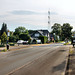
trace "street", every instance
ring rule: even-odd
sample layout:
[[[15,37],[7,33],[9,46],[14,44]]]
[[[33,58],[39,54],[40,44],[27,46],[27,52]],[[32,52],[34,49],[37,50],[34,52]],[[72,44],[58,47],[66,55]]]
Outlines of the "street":
[[[7,75],[5,74],[10,75],[62,75],[64,72],[65,67],[66,63],[67,55],[68,57],[69,46],[66,46],[60,43],[55,43],[57,44],[50,44],[46,45],[34,46],[20,50],[10,51],[4,53],[0,53],[0,75]]]

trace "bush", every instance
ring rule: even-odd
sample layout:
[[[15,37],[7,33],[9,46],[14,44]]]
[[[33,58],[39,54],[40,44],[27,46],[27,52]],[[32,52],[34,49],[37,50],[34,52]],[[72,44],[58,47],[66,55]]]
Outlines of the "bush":
[[[15,42],[16,40],[16,36],[9,36],[9,42]]]
[[[0,47],[5,47],[5,45],[0,45]]]
[[[31,42],[34,44],[38,43],[37,42],[35,39]]]
[[[70,43],[64,43],[64,45],[68,45]]]
[[[9,43],[10,46],[15,46],[15,44],[13,43]]]
[[[31,43],[31,39],[29,39],[28,42],[29,45]]]
[[[42,43],[47,43],[48,42],[48,38],[45,36],[39,36],[39,40],[40,39]]]
[[[55,41],[56,42],[58,42],[59,41],[57,35]]]
[[[0,42],[1,44],[1,40],[0,38]]]
[[[7,50],[8,49],[5,49],[1,50],[1,52],[6,52]]]

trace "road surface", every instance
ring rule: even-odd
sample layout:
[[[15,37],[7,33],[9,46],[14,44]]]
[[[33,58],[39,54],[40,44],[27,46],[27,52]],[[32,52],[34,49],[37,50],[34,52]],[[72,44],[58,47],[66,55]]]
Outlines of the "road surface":
[[[0,53],[0,75],[62,75],[64,73],[64,69],[66,64],[66,60],[68,53],[69,47],[67,46],[63,46],[63,44],[50,44],[50,45],[34,46],[33,46],[29,48],[21,49],[23,50],[9,51],[4,53]]]

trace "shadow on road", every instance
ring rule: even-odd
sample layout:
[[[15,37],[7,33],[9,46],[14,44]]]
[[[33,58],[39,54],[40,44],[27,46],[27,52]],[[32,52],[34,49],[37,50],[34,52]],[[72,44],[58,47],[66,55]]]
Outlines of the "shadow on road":
[[[52,72],[62,71],[65,67],[66,61],[62,62],[62,63],[58,65],[53,67],[52,70]]]

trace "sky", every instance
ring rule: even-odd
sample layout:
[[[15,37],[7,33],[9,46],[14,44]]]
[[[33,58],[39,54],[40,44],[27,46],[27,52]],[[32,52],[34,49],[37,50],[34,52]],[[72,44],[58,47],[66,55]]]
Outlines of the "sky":
[[[1,29],[3,22],[7,24],[8,29],[11,31],[15,31],[15,27],[16,28],[20,26],[22,26],[29,30],[45,29],[49,29],[50,32],[52,30],[50,29],[52,25],[53,27],[54,23],[58,23],[62,25],[64,24],[62,23],[69,23],[72,27],[73,25],[73,30],[75,30],[75,0],[0,0],[0,29]],[[50,11],[50,26],[48,26],[48,11]]]

